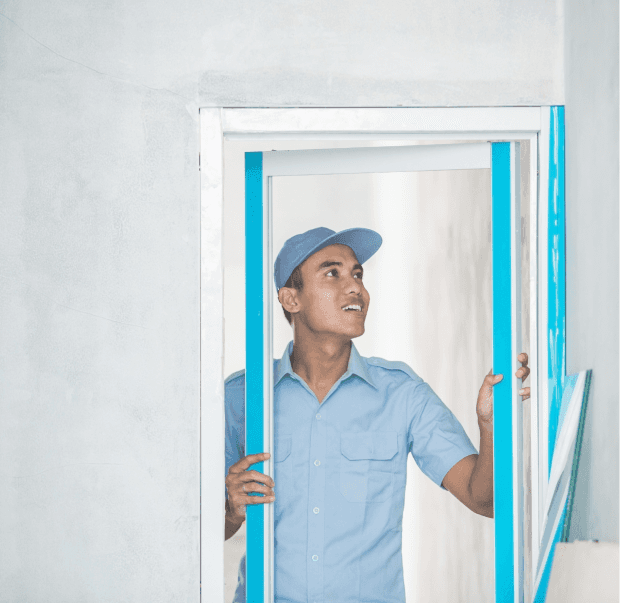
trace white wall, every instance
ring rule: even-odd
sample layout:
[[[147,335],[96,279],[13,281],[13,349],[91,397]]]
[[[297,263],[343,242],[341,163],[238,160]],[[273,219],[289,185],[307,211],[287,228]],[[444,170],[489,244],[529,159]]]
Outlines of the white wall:
[[[4,3],[1,10],[50,50],[0,15],[0,355],[0,599],[7,602],[138,601],[160,602],[197,600],[199,592],[199,193],[196,120],[174,94],[154,90],[96,72],[110,69],[122,75],[122,61],[132,63],[138,55],[120,7],[107,12],[81,3]],[[137,39],[151,38],[147,31]]]
[[[593,368],[593,374],[570,535],[571,540],[595,539],[617,543],[619,536],[619,503],[618,426],[619,422],[618,341],[619,334],[618,247],[618,3],[611,0],[592,2],[568,0],[566,4],[566,72],[566,168],[567,356],[567,373]]]
[[[202,39],[202,73],[199,80],[200,97],[210,104],[261,106],[267,105],[370,106],[464,106],[553,104],[563,100],[562,63],[562,0],[547,1],[437,0],[366,2],[311,0],[293,3],[283,0],[262,4],[233,0],[208,8],[208,24]]]
[[[306,0],[293,3],[119,1],[102,3],[61,0],[54,2],[6,0],[0,10],[0,301],[0,524],[3,599],[9,601],[195,601],[198,597],[199,242],[198,107],[202,105],[255,106],[418,106],[551,104],[563,102],[562,2],[437,0],[420,2],[354,3]]]

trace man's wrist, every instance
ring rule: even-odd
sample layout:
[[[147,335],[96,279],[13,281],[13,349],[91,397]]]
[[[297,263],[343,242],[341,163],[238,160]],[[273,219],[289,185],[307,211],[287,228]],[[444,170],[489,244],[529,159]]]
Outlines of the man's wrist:
[[[228,499],[226,499],[225,506],[226,513],[225,514],[225,518],[226,522],[227,522],[233,526],[239,526],[245,521],[245,517],[234,514],[231,509],[230,504]]]
[[[241,526],[245,520],[244,516],[239,518],[238,516],[233,518],[230,514],[226,513],[225,520],[230,526],[235,527]]]
[[[487,420],[483,419],[480,417],[478,417],[478,421],[479,427],[481,431],[488,431],[492,432],[493,430],[493,420],[492,418]]]

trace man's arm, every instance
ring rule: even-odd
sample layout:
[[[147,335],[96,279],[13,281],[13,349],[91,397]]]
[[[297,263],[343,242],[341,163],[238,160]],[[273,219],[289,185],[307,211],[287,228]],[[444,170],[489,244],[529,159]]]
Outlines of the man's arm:
[[[473,512],[493,519],[493,437],[492,426],[480,426],[480,453],[465,457],[455,464],[448,472],[442,481],[442,485]]]
[[[477,405],[478,422],[480,431],[480,447],[479,454],[467,456],[453,466],[448,472],[442,481],[442,485],[467,507],[476,513],[493,519],[493,386],[502,380],[503,375],[493,375],[491,370],[486,376],[478,396]],[[528,359],[527,354],[521,353],[517,358],[523,365],[514,373],[518,378],[526,379],[530,371],[527,365]],[[519,390],[522,400],[530,398],[530,387]]]

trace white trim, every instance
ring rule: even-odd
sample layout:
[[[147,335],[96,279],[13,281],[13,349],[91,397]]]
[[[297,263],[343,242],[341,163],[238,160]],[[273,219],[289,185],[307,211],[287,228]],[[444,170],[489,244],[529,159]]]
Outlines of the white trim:
[[[467,141],[480,140],[484,141],[495,140],[523,140],[532,135],[536,135],[537,131],[520,131],[487,130],[478,132],[435,132],[431,133],[417,132],[403,132],[399,133],[389,132],[323,132],[271,133],[267,132],[249,133],[225,132],[224,137],[226,141],[244,140],[249,141],[258,141],[262,140],[277,141],[293,140],[297,142],[301,139],[309,141],[318,140],[333,140],[342,141],[349,140],[358,142],[371,141],[427,141],[432,138],[433,142],[462,140]]]
[[[538,287],[538,234],[541,230],[537,219],[538,209],[538,137],[533,135],[530,139],[530,209],[529,213],[530,271],[529,277],[530,333],[529,367],[538,367],[540,338],[537,295]],[[530,585],[534,583],[540,544],[541,517],[540,510],[542,506],[539,480],[537,476],[539,465],[539,386],[539,370],[532,370],[529,377],[530,397],[530,442],[531,490],[531,576]]]
[[[500,131],[525,132],[535,132],[540,130],[540,112],[538,107],[497,107],[491,108],[339,108],[223,109],[223,128],[226,133],[265,134],[281,133],[294,134],[314,132],[341,133],[406,133],[417,132],[424,133]]]
[[[514,603],[523,603],[523,577],[524,555],[523,526],[523,503],[524,499],[523,476],[523,410],[521,397],[518,393],[521,380],[516,377],[515,372],[521,366],[515,356],[522,351],[521,274],[521,187],[520,142],[510,142],[511,206],[511,309],[513,365],[510,377],[512,396],[513,472],[513,529],[514,581],[515,588]]]
[[[548,271],[547,256],[548,242],[547,238],[548,226],[549,145],[550,127],[550,107],[541,107],[541,128],[538,139],[539,152],[538,209],[537,213],[538,219],[538,247],[537,251],[538,275],[537,289],[538,293],[538,370],[539,378],[537,386],[538,394],[538,418],[543,420],[538,426],[538,479],[539,483],[538,502],[538,518],[539,522],[538,545],[540,547],[542,535],[540,529],[544,524],[544,502],[547,496],[548,476],[548,423],[549,411],[548,346]]]
[[[487,142],[465,144],[365,147],[265,152],[263,156],[263,177],[276,176],[288,176],[402,172],[471,169],[491,169],[491,145]]]
[[[271,476],[275,476],[274,459],[274,419],[273,396],[274,391],[273,374],[273,286],[274,278],[273,255],[272,185],[272,178],[265,176],[263,163],[263,239],[264,243],[263,256],[264,267],[263,298],[264,351],[263,400],[266,401],[263,418],[263,440],[266,444],[266,451],[270,453],[270,458],[264,462],[264,473]],[[274,563],[275,552],[274,531],[274,504],[267,504],[263,506],[264,516],[264,540],[265,546],[264,553],[266,578],[264,582],[264,602],[272,602],[274,598],[274,582],[275,578]]]
[[[200,114],[200,138],[202,166],[200,176],[201,198],[200,250],[201,254],[200,275],[200,448],[201,484],[205,484],[205,492],[201,488],[200,511],[200,567],[201,601],[224,601],[224,562],[223,558],[225,498],[225,484],[221,474],[225,464],[224,433],[225,425],[223,360],[224,356],[223,303],[223,143],[220,109],[201,109]],[[202,475],[207,467],[216,469],[214,479],[204,480]]]
[[[401,108],[394,109],[354,108],[253,109],[205,108],[200,109],[201,186],[201,468],[224,467],[223,333],[222,306],[223,280],[222,267],[223,141],[230,139],[255,140],[351,140],[360,141],[389,140],[466,141],[530,140],[530,305],[530,366],[536,368],[530,376],[532,417],[532,569],[537,565],[541,535],[542,511],[547,482],[546,424],[539,425],[538,420],[548,415],[546,322],[547,300],[546,231],[547,219],[549,107],[495,107],[491,108]],[[210,497],[201,497],[201,580],[210,601],[223,602],[223,582],[224,484],[215,471],[207,477],[212,485]]]

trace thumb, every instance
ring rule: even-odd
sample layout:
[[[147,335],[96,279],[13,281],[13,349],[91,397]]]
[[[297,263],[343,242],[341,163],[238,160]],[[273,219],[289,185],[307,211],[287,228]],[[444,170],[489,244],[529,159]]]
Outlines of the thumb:
[[[493,370],[492,367],[487,376],[488,379],[485,380],[491,385],[495,385],[503,380],[503,376],[502,374],[498,374],[494,375]]]

